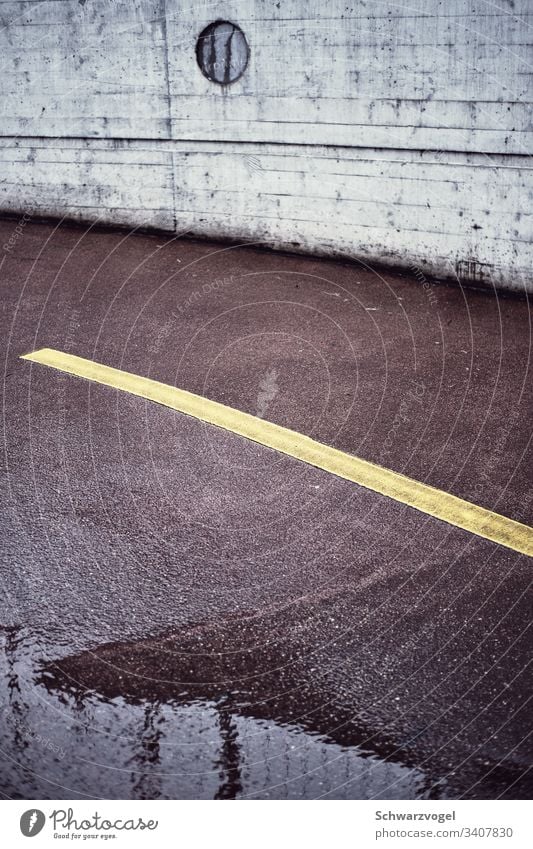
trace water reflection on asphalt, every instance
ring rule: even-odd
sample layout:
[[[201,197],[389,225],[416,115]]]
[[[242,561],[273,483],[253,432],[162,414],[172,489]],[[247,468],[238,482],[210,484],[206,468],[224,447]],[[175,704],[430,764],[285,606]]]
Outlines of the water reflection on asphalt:
[[[218,655],[208,643],[204,657],[183,652],[175,639],[111,646],[35,666],[35,645],[21,630],[8,628],[2,635],[7,686],[2,704],[4,766],[2,772],[2,790],[6,796],[33,798],[85,797],[158,799],[313,798],[412,798],[426,795],[428,781],[423,772],[385,754],[361,742],[372,737],[371,731],[358,723],[348,706],[340,706],[311,682],[297,681],[289,688],[287,671],[279,668],[248,674],[258,652],[231,657]],[[227,676],[230,664],[237,676],[232,681]],[[265,646],[258,653],[264,658]]]
[[[218,627],[198,627],[156,639],[105,645],[94,650],[43,661],[35,641],[24,629],[5,628],[2,643],[7,687],[2,690],[3,762],[1,790],[5,795],[17,798],[132,798],[147,799],[326,798],[345,799],[436,798],[457,795],[457,788],[417,764],[416,747],[402,746],[384,728],[371,728],[361,718],[362,711],[315,666],[296,645],[279,644],[259,630],[254,635],[262,640],[244,647],[235,642],[237,623],[230,622]],[[487,792],[496,792],[498,775]]]

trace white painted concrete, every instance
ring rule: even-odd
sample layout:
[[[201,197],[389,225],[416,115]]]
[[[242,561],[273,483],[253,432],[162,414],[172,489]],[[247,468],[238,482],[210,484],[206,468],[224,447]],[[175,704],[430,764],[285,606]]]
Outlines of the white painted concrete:
[[[410,0],[406,3],[284,0],[235,0],[228,2],[161,0],[85,0],[44,0],[36,2],[0,2],[0,59],[4,91],[0,103],[0,209],[20,213],[30,205],[42,213],[135,226],[149,226],[218,237],[263,240],[272,245],[423,269],[424,273],[533,291],[532,238],[533,169],[529,157],[532,145],[533,3],[529,0]],[[196,40],[206,25],[220,18],[240,25],[251,50],[245,74],[230,86],[220,86],[204,77],[196,62]]]

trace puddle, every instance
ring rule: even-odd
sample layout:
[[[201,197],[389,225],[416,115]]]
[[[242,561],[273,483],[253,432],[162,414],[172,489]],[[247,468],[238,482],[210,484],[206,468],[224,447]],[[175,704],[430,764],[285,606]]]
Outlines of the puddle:
[[[319,677],[308,679],[307,663],[289,650],[285,655],[275,641],[232,652],[232,626],[219,630],[198,629],[163,639],[111,645],[34,666],[31,642],[12,628],[3,642],[8,685],[2,710],[4,762],[2,789],[7,795],[31,798],[78,798],[86,795],[106,798],[213,799],[256,798],[412,798],[426,795],[428,780],[423,772],[385,754],[395,749],[392,742],[381,742],[381,752],[362,742],[376,736],[358,720],[351,707],[335,701],[321,687]]]
[[[211,625],[190,627],[159,638],[103,645],[95,650],[69,654],[66,647],[54,646],[55,660],[45,660],[30,635],[15,628],[4,630],[2,659],[7,686],[2,691],[2,747],[4,758],[0,788],[5,795],[16,798],[115,798],[194,799],[283,798],[382,799],[457,798],[462,784],[467,788],[489,771],[492,779],[479,795],[494,795],[516,779],[511,770],[479,768],[474,762],[462,777],[427,759],[424,749],[417,749],[418,733],[403,741],[390,725],[371,723],[347,682],[335,675],[335,664],[305,647],[298,630],[280,635],[257,621],[243,629],[242,618]]]

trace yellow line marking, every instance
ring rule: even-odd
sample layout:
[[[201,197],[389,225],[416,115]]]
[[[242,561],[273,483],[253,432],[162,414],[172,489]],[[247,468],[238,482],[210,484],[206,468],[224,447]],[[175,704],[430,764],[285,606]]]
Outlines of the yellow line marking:
[[[431,516],[528,556],[533,556],[533,528],[525,525],[418,481],[318,442],[299,433],[181,389],[56,350],[44,348],[21,357],[155,402],[273,449],[400,502]]]

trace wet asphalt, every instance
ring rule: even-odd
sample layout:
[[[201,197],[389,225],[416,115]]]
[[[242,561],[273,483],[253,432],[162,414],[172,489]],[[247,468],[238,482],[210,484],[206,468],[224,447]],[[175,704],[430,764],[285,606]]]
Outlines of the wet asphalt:
[[[531,316],[528,300],[422,281],[421,272],[397,276],[358,264],[276,254],[259,248],[29,222],[10,243],[17,221],[0,223],[1,314],[4,368],[0,635],[1,683],[0,792],[6,798],[358,798],[531,798],[531,559],[308,466],[154,404],[18,359],[38,347],[52,347],[163,381],[263,417],[531,525]]]

